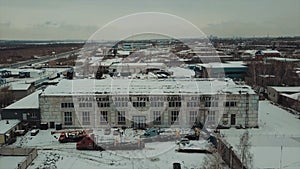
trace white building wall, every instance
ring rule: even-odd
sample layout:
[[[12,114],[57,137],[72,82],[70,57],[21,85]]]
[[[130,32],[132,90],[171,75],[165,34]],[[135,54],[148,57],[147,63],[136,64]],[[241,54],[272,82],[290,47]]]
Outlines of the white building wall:
[[[90,125],[82,125],[85,127],[107,127],[107,124],[100,124],[100,111],[108,111],[108,123],[111,127],[116,126],[123,126],[132,127],[132,116],[136,115],[145,116],[149,128],[153,125],[151,122],[153,118],[152,111],[161,111],[161,125],[154,125],[157,127],[191,127],[192,123],[190,123],[190,111],[197,111],[199,116],[198,120],[202,123],[207,122],[208,112],[215,111],[215,123],[223,126],[232,127],[241,125],[245,126],[246,119],[248,119],[248,127],[258,127],[258,96],[252,95],[247,96],[243,94],[239,95],[228,94],[224,95],[221,94],[211,100],[195,100],[196,97],[201,97],[203,96],[190,95],[182,96],[181,107],[169,107],[168,102],[164,102],[164,108],[158,107],[150,107],[150,101],[146,103],[146,107],[138,108],[139,112],[129,106],[127,107],[121,107],[115,108],[114,101],[110,100],[110,107],[98,107],[97,103],[93,102],[91,107],[86,107],[82,108],[78,107],[78,103],[76,104],[71,96],[50,96],[44,95],[40,96],[41,118],[42,122],[49,122],[62,123],[64,128],[77,128],[81,126],[82,112],[86,111],[90,112]],[[171,124],[171,110],[179,110],[179,123]],[[118,125],[118,111],[125,111],[126,115],[126,124]],[[64,112],[72,112],[72,125],[65,125],[64,120]],[[75,108],[62,108],[60,103],[74,103]],[[199,107],[187,107],[188,102],[199,102]],[[217,102],[218,106],[210,107],[206,107],[205,103],[210,102]],[[236,106],[225,107],[225,102],[235,102]],[[233,124],[234,119],[230,118],[235,115],[235,123]],[[165,95],[157,97],[167,97]],[[246,116],[246,112],[248,112],[248,117]],[[202,97],[208,97],[207,95]],[[192,100],[193,96],[194,100]]]

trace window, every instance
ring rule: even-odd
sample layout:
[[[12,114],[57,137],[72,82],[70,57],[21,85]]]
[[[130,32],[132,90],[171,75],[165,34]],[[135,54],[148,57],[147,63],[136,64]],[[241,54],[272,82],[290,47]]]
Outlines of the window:
[[[187,107],[200,107],[200,103],[198,102],[187,102]]]
[[[116,107],[128,107],[128,102],[114,102]]]
[[[92,107],[92,103],[84,102],[83,103],[79,103],[79,107]]]
[[[177,120],[179,113],[179,111],[171,111],[171,125],[177,123],[179,123],[175,121]]]
[[[164,106],[164,102],[151,102],[151,107],[163,107]]]
[[[119,111],[118,114],[118,124],[122,124],[125,125],[126,123],[125,115],[125,111]]]
[[[208,111],[208,122],[215,122],[216,116],[216,112],[214,111]]]
[[[70,108],[74,107],[74,103],[61,103],[61,108]]]
[[[72,112],[64,112],[64,124],[67,125],[72,125]]]
[[[227,107],[233,107],[237,106],[237,102],[229,101],[228,101],[224,103],[224,106]]]
[[[169,107],[181,107],[181,102],[169,102]]]
[[[98,107],[110,107],[110,103],[108,102],[97,102]]]
[[[132,102],[133,107],[146,107],[146,102]]]
[[[161,112],[159,111],[153,111],[153,124],[156,125],[160,125],[161,123]]]
[[[211,107],[211,102],[205,102],[205,107]]]
[[[30,118],[37,118],[37,113],[31,112],[30,114]]]
[[[189,121],[190,119],[190,124],[192,124],[196,122],[198,112],[196,111],[190,111],[190,116]]]
[[[212,102],[211,106],[214,107],[218,107],[218,102]]]
[[[205,102],[205,107],[218,107],[218,102]]]
[[[100,124],[107,124],[108,120],[108,112],[106,111],[100,111]]]
[[[85,125],[90,125],[90,112],[82,112],[82,124]]]

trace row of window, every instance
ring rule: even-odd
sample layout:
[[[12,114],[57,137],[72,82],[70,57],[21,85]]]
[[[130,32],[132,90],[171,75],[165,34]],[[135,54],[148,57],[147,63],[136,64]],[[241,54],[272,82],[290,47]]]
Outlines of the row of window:
[[[74,103],[61,103],[61,108],[73,108],[74,107]]]
[[[222,104],[226,107],[235,107],[237,106],[237,102],[231,101],[227,101]],[[135,107],[146,107],[146,102],[132,102],[132,106]],[[205,102],[205,107],[219,107],[218,102]],[[151,107],[162,107],[164,106],[164,102],[152,102],[150,103]],[[116,107],[128,107],[128,102],[116,102],[114,103]],[[200,102],[187,102],[187,107],[200,107]],[[182,103],[180,102],[168,102],[169,107],[181,107]],[[110,107],[110,102],[97,102],[98,107]],[[61,107],[64,108],[73,108],[75,104],[71,103],[61,103]],[[81,102],[80,104],[79,102],[79,107],[92,107],[92,103],[90,102]]]
[[[158,125],[160,125],[162,121],[162,117],[161,119],[162,114],[161,111],[154,111],[153,110],[152,115],[153,124]],[[125,111],[119,111],[117,115],[117,121],[119,125],[124,125],[126,124],[126,120]],[[90,125],[90,112],[86,111],[85,111],[83,112],[82,113],[82,124],[85,125]],[[65,125],[72,125],[73,120],[72,119],[72,112],[64,112],[64,119]],[[106,124],[108,120],[108,111],[100,111],[100,124]],[[171,111],[171,124],[178,124],[178,121],[179,111]],[[189,114],[189,121],[190,123],[194,123],[197,119],[198,115],[198,111],[190,111]],[[208,111],[208,119],[206,119],[210,122],[215,122],[216,118],[217,111]],[[227,117],[225,115],[224,113],[223,117]]]

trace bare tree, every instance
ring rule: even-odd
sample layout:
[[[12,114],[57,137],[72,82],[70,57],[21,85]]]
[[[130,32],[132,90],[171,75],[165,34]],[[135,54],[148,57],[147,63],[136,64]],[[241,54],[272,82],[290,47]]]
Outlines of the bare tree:
[[[220,169],[224,168],[222,166],[222,162],[223,162],[222,158],[218,152],[213,146],[211,149],[212,154],[209,154],[205,157],[201,167],[201,169]]]
[[[8,86],[5,86],[7,87],[2,87],[4,88],[0,89],[0,108],[6,107],[7,106],[13,102],[14,98],[14,97],[11,91],[10,91]]]
[[[217,145],[211,145],[209,148],[209,152],[210,150],[211,154],[209,154],[205,157],[201,167],[201,169],[223,169],[224,167],[224,162],[221,155],[222,154],[225,152],[224,149],[225,147],[220,146],[220,145],[218,142]],[[219,141],[220,135],[219,137],[218,133],[216,136],[219,143]]]
[[[251,152],[250,151],[251,146],[250,137],[248,130],[246,130],[243,134],[240,139],[240,144],[238,145],[238,149],[241,157],[240,158],[242,159],[240,159],[243,166],[244,166],[248,169],[252,168],[252,164],[253,156]]]

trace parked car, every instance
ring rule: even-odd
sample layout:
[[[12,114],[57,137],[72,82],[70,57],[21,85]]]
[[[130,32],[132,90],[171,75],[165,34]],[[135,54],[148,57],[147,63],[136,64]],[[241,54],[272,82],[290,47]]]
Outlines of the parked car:
[[[32,137],[33,136],[34,136],[38,134],[39,133],[39,129],[34,129],[30,131]]]

